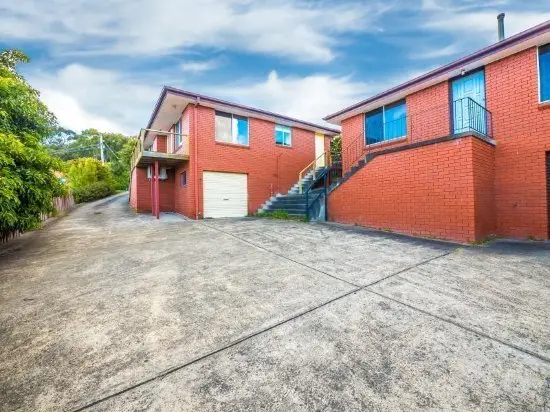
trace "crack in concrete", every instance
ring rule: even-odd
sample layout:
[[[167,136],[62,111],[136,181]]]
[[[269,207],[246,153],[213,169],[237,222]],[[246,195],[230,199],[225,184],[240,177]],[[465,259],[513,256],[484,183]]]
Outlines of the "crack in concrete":
[[[545,356],[511,343],[507,342],[482,331],[469,327],[453,320],[430,312],[412,305],[406,303],[372,290],[361,288],[368,292],[374,294],[385,299],[387,299],[396,303],[444,322],[455,326],[482,337],[487,338],[512,349],[516,350],[534,357],[545,362],[550,363],[550,358],[545,357]]]
[[[204,223],[204,226],[220,232],[272,254],[325,275],[343,282],[355,288],[347,292],[297,314],[251,334],[247,335],[219,348],[183,364],[169,368],[152,377],[125,388],[92,402],[72,410],[72,412],[80,412],[142,386],[173,373],[207,358],[222,352],[243,342],[265,333],[279,326],[286,324],[303,316],[360,291],[379,282],[380,281],[376,281],[364,286],[360,286],[344,280],[325,272],[272,251],[226,231],[212,227]],[[430,262],[453,252],[450,251],[423,261],[394,273],[382,279],[386,279]]]

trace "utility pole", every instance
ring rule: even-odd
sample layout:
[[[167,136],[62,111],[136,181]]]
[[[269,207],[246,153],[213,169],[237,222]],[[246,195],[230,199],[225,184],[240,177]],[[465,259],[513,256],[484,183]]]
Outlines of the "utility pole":
[[[104,147],[102,134],[99,135],[99,139],[100,153],[101,161],[104,165],[105,162]]]

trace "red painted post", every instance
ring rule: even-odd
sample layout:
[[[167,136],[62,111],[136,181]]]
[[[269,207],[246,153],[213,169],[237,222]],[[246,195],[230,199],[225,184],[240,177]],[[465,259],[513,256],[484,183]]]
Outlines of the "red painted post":
[[[154,171],[152,167],[153,166],[148,166],[147,165],[148,171],[150,167],[151,173],[151,177],[150,181],[151,189],[150,203],[151,209],[151,214],[154,215],[155,215],[154,201]]]
[[[159,166],[158,161],[155,161],[155,198],[156,196],[155,205],[155,214],[157,219],[159,219],[160,213],[160,204],[159,183]]]

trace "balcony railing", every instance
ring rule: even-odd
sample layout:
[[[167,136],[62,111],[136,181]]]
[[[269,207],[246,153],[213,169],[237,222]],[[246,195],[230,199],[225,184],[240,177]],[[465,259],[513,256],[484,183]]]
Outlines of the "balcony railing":
[[[471,132],[476,132],[487,137],[492,138],[492,113],[471,98],[463,98],[453,102],[453,134],[457,134]]]
[[[470,98],[463,98],[455,101],[450,105],[446,104],[435,106],[383,123],[372,122],[367,125],[366,132],[354,137],[342,150],[343,172],[347,172],[369,153],[380,149],[380,145],[387,143],[391,148],[391,142],[400,143],[400,138],[407,138],[407,144],[448,136],[469,133],[474,133],[489,138],[493,137],[492,116],[490,111]]]
[[[150,148],[146,151],[143,144],[144,138],[144,133],[145,129],[142,129],[138,138],[131,157],[131,170],[136,166],[144,166],[152,164],[156,161],[158,161],[165,165],[172,166],[177,164],[180,162],[189,158],[189,136],[181,134],[182,142],[178,148],[171,148],[172,153],[159,152]],[[158,131],[152,131],[160,133],[158,135],[174,135],[170,132]]]

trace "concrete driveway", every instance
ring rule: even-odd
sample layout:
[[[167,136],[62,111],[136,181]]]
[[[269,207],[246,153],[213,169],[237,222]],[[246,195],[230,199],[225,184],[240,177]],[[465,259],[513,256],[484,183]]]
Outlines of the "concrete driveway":
[[[550,244],[497,243],[474,248],[329,225],[249,219],[189,221],[175,215],[163,215],[160,221],[129,211],[125,195],[83,206],[44,229],[24,236],[0,250],[0,410],[160,410],[194,411],[259,410],[287,411],[302,410],[442,410],[541,411],[550,408]]]

